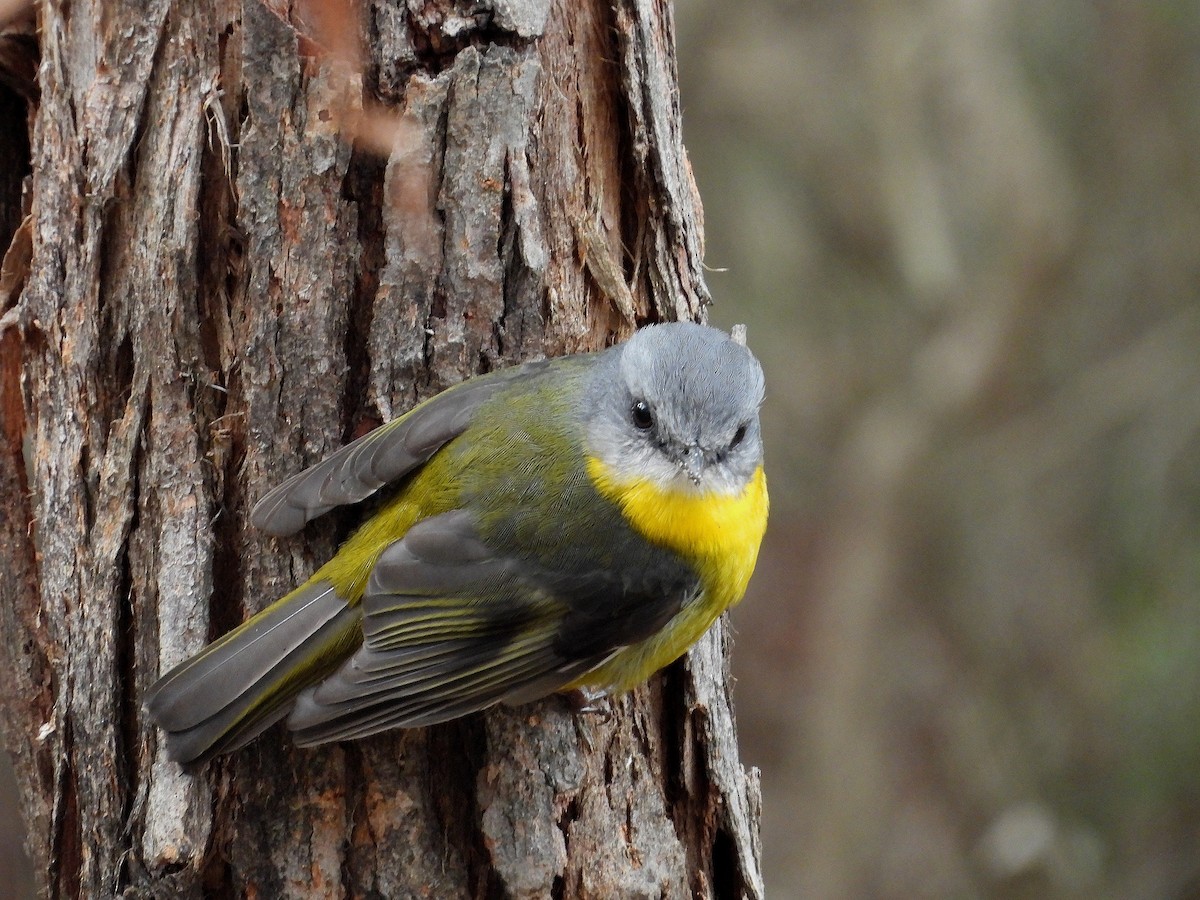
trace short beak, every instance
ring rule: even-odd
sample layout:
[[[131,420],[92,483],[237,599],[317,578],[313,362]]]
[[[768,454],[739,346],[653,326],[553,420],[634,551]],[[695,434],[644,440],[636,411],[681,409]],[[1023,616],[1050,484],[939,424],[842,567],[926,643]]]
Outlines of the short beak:
[[[704,455],[702,450],[696,445],[686,447],[679,464],[693,484],[698,486],[701,482],[701,476],[704,466]]]

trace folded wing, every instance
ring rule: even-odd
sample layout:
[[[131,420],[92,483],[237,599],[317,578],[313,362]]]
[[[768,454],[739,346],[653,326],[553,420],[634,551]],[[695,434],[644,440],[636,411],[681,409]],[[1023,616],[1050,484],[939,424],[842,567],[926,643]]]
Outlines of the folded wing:
[[[475,378],[444,391],[405,414],[352,442],[318,463],[284,481],[263,497],[252,510],[251,523],[272,535],[282,536],[296,533],[309,521],[339,506],[360,501],[424,463],[440,448],[466,429],[479,406],[517,379],[527,378],[544,370],[550,363],[541,361]]]
[[[564,687],[623,648],[658,632],[691,596],[695,587],[689,578],[669,583],[653,577],[625,577],[610,571],[555,573],[518,558],[494,553],[479,536],[468,512],[457,510],[423,521],[383,552],[372,573],[362,603],[364,644],[329,677],[300,694],[287,723],[301,745],[362,737],[388,728],[420,726],[443,721],[502,702],[522,703]]]

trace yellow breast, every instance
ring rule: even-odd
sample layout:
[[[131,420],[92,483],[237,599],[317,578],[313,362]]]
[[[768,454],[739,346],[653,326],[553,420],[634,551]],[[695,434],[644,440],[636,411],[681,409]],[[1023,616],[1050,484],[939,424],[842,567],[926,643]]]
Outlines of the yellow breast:
[[[725,609],[741,600],[752,574],[767,521],[769,505],[765,475],[760,465],[742,493],[730,494],[665,490],[647,481],[622,481],[600,459],[588,456],[588,473],[599,492],[619,505],[630,524],[649,541],[672,550],[696,566],[702,582],[702,595],[677,615],[660,634],[627,649],[575,684],[622,690],[633,686],[686,651]]]
[[[760,465],[744,490],[737,494],[712,493],[702,494],[684,490],[665,490],[646,480],[629,482],[618,480],[612,470],[596,457],[588,457],[588,472],[600,493],[618,504],[633,527],[650,541],[673,550],[697,566],[707,582],[710,577],[733,595],[728,602],[736,602],[744,592],[754,567],[767,520],[769,503],[764,472]]]

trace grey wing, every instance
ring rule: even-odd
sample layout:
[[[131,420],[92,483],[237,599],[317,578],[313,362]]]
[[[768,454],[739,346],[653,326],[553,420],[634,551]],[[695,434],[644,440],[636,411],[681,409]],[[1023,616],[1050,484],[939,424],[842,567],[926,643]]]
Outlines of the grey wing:
[[[459,509],[421,522],[380,555],[362,602],[364,641],[358,651],[327,679],[300,694],[287,723],[301,746],[361,737],[396,726],[413,727],[444,721],[500,703],[526,702],[563,688],[625,647],[651,635],[667,623],[692,594],[692,581],[659,581],[630,585],[618,574],[601,571],[564,575],[533,567],[528,562],[493,553],[477,535],[469,514]]]
[[[547,362],[543,361],[478,377],[446,390],[399,417],[352,442],[318,463],[282,482],[263,497],[252,510],[251,523],[276,537],[298,532],[308,522],[338,506],[358,502],[427,461],[438,449],[466,429],[479,406],[513,381],[545,369]]]

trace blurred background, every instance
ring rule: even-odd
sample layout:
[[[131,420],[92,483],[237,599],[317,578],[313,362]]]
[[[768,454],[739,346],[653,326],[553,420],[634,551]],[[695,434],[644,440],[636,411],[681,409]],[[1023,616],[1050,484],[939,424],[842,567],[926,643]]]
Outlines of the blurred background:
[[[765,418],[773,507],[771,528],[750,596],[735,612],[734,670],[744,762],[762,767],[766,877],[772,898],[1200,898],[1200,5],[1191,0],[857,0],[677,0],[685,131],[705,209],[714,323],[744,322],[769,377]],[[3,890],[28,895],[18,840],[0,836]]]
[[[899,0],[808,2],[677,0],[684,129],[704,205],[715,324],[743,322],[767,372],[766,432],[773,519],[750,595],[733,615],[735,691],[744,762],[762,767],[767,888],[775,898],[1200,898],[1200,3],[1109,0]]]

